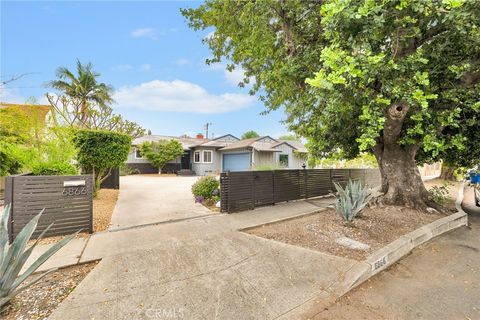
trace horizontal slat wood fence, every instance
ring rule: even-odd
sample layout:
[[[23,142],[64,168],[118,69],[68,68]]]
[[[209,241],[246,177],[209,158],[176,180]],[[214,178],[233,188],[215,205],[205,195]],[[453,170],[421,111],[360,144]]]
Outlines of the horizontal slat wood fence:
[[[228,172],[222,173],[220,177],[221,193],[221,211],[230,213],[235,212],[254,209],[256,207],[288,201],[328,195],[335,190],[333,182],[341,183],[342,187],[346,185],[349,179],[362,181],[363,183],[372,187],[380,185],[381,181],[380,173],[378,169],[301,169],[299,170],[248,171],[236,172]]]
[[[93,175],[67,176],[43,176],[19,175],[6,177],[5,196],[5,204],[11,204],[9,230],[10,242],[14,239],[25,225],[44,208],[46,208],[40,219],[32,238],[38,237],[41,232],[53,222],[53,226],[47,231],[46,236],[53,236],[71,234],[81,229],[87,232],[93,232],[93,219],[92,215],[93,203]]]

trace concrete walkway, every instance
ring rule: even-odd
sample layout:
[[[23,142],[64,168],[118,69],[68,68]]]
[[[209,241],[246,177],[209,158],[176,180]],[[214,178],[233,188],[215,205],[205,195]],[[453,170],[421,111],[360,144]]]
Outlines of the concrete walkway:
[[[311,319],[321,320],[326,319],[352,320],[352,314],[358,320],[365,319],[371,320],[380,319],[480,319],[480,208],[474,205],[472,189],[466,189],[463,206],[464,210],[469,213],[469,220],[470,226],[461,228],[425,244],[413,251],[411,255],[403,259],[391,268],[374,277],[326,309],[310,310]]]
[[[300,216],[324,208],[334,201],[330,198],[285,203],[274,206],[258,208],[252,211],[232,214],[210,214],[206,216],[196,217],[176,222],[165,222],[146,226],[134,227],[126,229],[119,229],[96,233],[87,238],[74,239],[41,266],[37,271],[43,271],[53,268],[57,268],[100,259],[125,253],[151,249],[164,241],[173,240],[186,241],[217,234],[227,233],[253,226],[287,218]],[[27,266],[54,244],[47,245],[38,245],[27,262]]]
[[[69,296],[52,315],[50,319],[162,319],[167,314],[177,314],[177,318],[192,319],[247,319],[287,317],[291,310],[318,295],[329,296],[331,288],[335,286],[339,278],[356,265],[354,261],[253,236],[236,231],[243,228],[313,212],[331,203],[333,199],[325,199],[312,202],[300,201],[262,208],[252,211],[228,215],[217,215],[180,222],[155,225],[114,232],[106,232],[93,235],[84,248],[80,258],[81,262],[103,258],[98,265]]]
[[[112,216],[110,230],[115,229],[168,221],[202,216],[212,214],[209,210],[200,204],[194,204],[193,197],[191,191],[191,186],[197,181],[198,177],[169,177],[154,175],[132,175],[121,177],[120,182],[121,186],[118,200]]]

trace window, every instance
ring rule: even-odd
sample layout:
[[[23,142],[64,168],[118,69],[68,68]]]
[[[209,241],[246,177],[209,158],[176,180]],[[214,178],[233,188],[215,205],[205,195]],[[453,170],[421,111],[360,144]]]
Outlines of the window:
[[[200,151],[195,151],[194,154],[194,163],[200,163]]]
[[[288,165],[289,160],[288,158],[288,154],[280,154],[279,157],[279,162],[281,166],[288,167],[289,163]]]
[[[135,159],[141,159],[143,158],[141,154],[141,152],[139,148],[135,148]]]
[[[203,151],[203,162],[206,163],[212,163],[212,151]]]

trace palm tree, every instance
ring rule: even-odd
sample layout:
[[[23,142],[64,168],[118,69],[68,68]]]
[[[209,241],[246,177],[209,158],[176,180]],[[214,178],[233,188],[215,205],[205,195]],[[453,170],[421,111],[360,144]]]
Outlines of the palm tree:
[[[103,106],[113,102],[112,93],[113,87],[104,83],[98,83],[96,78],[100,76],[100,73],[94,71],[90,62],[84,65],[77,59],[77,76],[73,74],[70,70],[64,67],[59,67],[56,72],[57,80],[52,81],[48,84],[54,88],[61,91],[69,97],[78,101],[80,107],[78,111],[79,115],[80,125],[84,125],[87,121],[89,116],[89,104],[94,103]]]

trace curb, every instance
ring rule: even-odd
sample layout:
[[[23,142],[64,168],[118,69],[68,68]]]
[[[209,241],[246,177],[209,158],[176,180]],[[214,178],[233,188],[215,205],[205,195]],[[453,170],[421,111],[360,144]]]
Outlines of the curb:
[[[468,214],[460,207],[463,200],[463,184],[457,196],[456,205],[458,212],[448,216],[439,219],[431,223],[402,236],[401,237],[369,255],[364,261],[370,268],[351,268],[346,279],[354,279],[349,282],[341,284],[333,290],[341,296],[370,278],[376,274],[386,269],[405,256],[418,246],[438,236],[460,227],[468,225]]]

